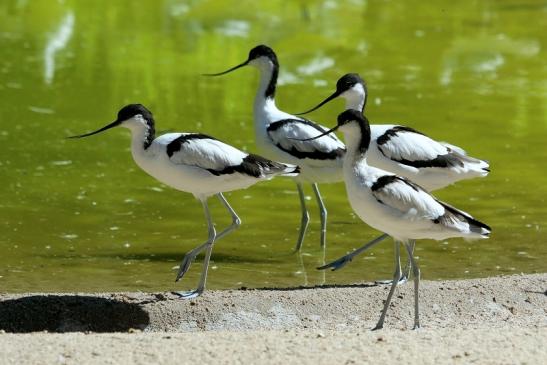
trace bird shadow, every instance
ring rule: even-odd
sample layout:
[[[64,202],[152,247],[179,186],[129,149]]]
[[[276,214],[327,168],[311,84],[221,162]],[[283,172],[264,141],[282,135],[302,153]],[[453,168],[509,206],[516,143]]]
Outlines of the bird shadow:
[[[271,287],[253,288],[241,287],[240,290],[250,290],[273,291],[287,291],[308,290],[319,289],[319,290],[323,289],[342,288],[369,288],[374,287],[381,286],[381,284],[375,283],[358,283],[354,284],[323,284],[311,286],[306,286],[284,287]]]
[[[150,321],[149,316],[139,304],[129,303],[113,299],[79,295],[36,295],[21,298],[4,300],[0,301],[0,329],[13,333],[23,333],[43,331],[63,333],[68,332],[126,332],[131,329],[143,329],[147,327]]]
[[[534,294],[542,294],[546,296],[547,296],[547,290],[542,291],[538,290],[539,291],[529,290],[524,290],[524,292]]]

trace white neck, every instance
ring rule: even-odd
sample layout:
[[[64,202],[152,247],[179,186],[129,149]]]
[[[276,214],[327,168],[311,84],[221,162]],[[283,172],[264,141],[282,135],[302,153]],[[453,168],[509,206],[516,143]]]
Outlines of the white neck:
[[[131,141],[131,147],[133,158],[146,154],[145,143],[149,134],[149,129],[145,124],[140,121],[129,121],[131,122],[122,124],[122,126],[130,130],[132,138]]]
[[[364,112],[366,93],[362,84],[356,84],[350,89],[346,91],[343,95],[346,101],[346,110],[350,109],[357,110]]]
[[[344,171],[358,164],[361,165],[367,165],[366,160],[366,153],[361,152],[359,149],[361,142],[362,137],[360,128],[357,123],[351,123],[341,127],[340,130],[343,131],[346,148],[347,149],[344,160]]]
[[[345,109],[347,110],[351,109],[356,110],[358,110],[362,112],[364,111],[364,98],[358,96],[354,94],[350,94],[352,95],[348,95],[345,99],[346,101],[346,105]]]
[[[255,66],[260,71],[260,79],[256,93],[253,109],[255,122],[259,126],[269,125],[275,118],[274,116],[280,111],[275,104],[275,96],[266,97],[266,92],[272,78],[274,65],[270,62],[261,62]]]

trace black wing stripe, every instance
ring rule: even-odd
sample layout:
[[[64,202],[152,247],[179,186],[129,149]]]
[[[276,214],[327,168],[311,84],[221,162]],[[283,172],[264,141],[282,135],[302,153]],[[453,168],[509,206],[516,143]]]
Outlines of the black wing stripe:
[[[437,155],[435,158],[427,160],[415,160],[399,159],[387,156],[381,146],[385,144],[400,133],[402,132],[407,133],[413,133],[424,136],[424,134],[409,127],[401,126],[397,126],[387,130],[387,131],[375,140],[381,153],[387,158],[398,163],[417,168],[424,168],[433,167],[442,168],[457,167],[455,166],[463,167],[464,164],[459,154],[453,153],[448,147],[447,149],[450,153],[443,155]]]
[[[457,167],[455,166],[463,167],[464,163],[456,156],[452,154],[439,155],[433,159],[427,160],[415,160],[399,159],[388,157],[382,149],[383,148],[379,147],[380,152],[387,158],[398,163],[417,168],[424,168],[433,167],[442,168]]]
[[[201,139],[208,139],[218,141],[217,139],[208,135],[197,133],[190,134],[182,135],[172,141],[168,144],[166,150],[167,154],[170,158],[177,152],[181,150],[183,144],[188,142],[192,140]]]
[[[283,119],[270,124],[267,128],[268,133],[269,132],[273,132],[280,128],[281,128],[287,124],[294,123],[301,123],[310,126],[318,131],[318,132],[323,133],[327,131],[329,129],[326,129],[315,123],[314,122],[307,119]],[[336,141],[338,140],[333,136],[329,134],[327,136]]]
[[[413,133],[426,136],[424,134],[412,128],[403,126],[396,126],[392,128],[387,130],[384,134],[379,137],[378,137],[376,141],[378,145],[382,145],[388,142],[391,138],[396,136],[400,132],[404,132]]]
[[[328,152],[322,152],[317,150],[313,151],[300,151],[293,147],[291,149],[287,149],[276,143],[276,147],[285,152],[295,157],[300,159],[304,159],[309,158],[307,159],[322,160],[334,160],[344,157],[345,149],[339,148],[332,150]]]
[[[284,171],[287,167],[287,165],[269,160],[260,156],[254,154],[250,154],[244,158],[241,164],[233,166],[228,166],[221,170],[207,169],[208,171],[217,176],[231,174],[238,172],[239,173],[258,178],[272,173]],[[296,167],[294,172],[298,172],[298,168]]]
[[[287,167],[287,166],[281,163],[275,162],[254,154],[249,154],[242,160],[241,164],[233,166],[227,166],[220,170],[210,169],[205,169],[216,176],[226,175],[236,173],[236,172],[258,178],[272,173],[284,171]],[[170,158],[177,152],[181,150],[183,144],[193,140],[199,140],[208,139],[218,141],[220,140],[205,134],[197,133],[190,134],[182,135],[171,141],[167,146],[167,154]],[[297,167],[294,172],[300,172]]]
[[[327,130],[309,120],[305,119],[283,119],[285,120],[280,120],[270,124],[267,129],[268,132],[273,131],[275,131],[280,128],[287,124],[298,122],[305,124],[312,127],[323,134]]]
[[[437,200],[438,203],[442,205],[445,209],[445,215],[441,216],[436,219],[437,220],[447,219],[451,215],[459,217],[468,223],[472,232],[481,233],[481,227],[491,232],[491,228],[486,224],[475,219],[464,212],[457,209],[443,202]],[[434,219],[435,224],[436,223]]]
[[[371,187],[371,189],[373,192],[381,189],[390,184],[395,182],[400,181],[411,187],[414,191],[424,190],[421,188],[416,184],[404,178],[400,177],[396,175],[383,175],[376,180]]]
[[[345,148],[339,148],[326,152],[317,150],[311,151],[300,151],[294,146],[290,149],[285,148],[279,144],[275,144],[276,147],[285,152],[295,157],[300,159],[329,160],[335,160],[343,157],[346,151]],[[274,132],[287,124],[294,123],[302,123],[312,127],[322,134],[328,130],[306,119],[298,120],[300,119],[285,119],[270,124],[267,128],[267,133]],[[338,141],[333,136],[329,135],[327,136],[336,141]]]

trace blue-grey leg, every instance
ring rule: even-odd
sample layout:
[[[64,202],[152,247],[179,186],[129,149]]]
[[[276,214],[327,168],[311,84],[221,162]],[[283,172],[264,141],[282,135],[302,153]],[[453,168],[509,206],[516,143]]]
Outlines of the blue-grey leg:
[[[177,294],[186,299],[194,298],[202,294],[205,289],[209,263],[214,243],[232,231],[236,229],[241,225],[241,221],[233,209],[221,193],[217,193],[217,197],[230,213],[232,218],[232,224],[218,234],[216,234],[211,218],[206,199],[203,203],[209,230],[209,237],[208,241],[189,252],[184,258],[179,269],[176,281],[180,280],[188,270],[192,262],[201,251],[206,250],[205,258],[203,263],[202,272],[198,286],[196,290],[188,292],[178,292]]]
[[[238,228],[241,224],[241,220],[225,198],[222,193],[218,193],[217,196],[218,198],[231,215],[232,220],[232,224],[217,235],[216,239],[217,241],[233,231],[234,230]]]
[[[230,213],[232,220],[232,224],[216,235],[214,242],[206,247],[206,253],[202,269],[202,273],[198,287],[188,298],[196,297],[200,295],[205,289],[207,276],[208,272],[208,268],[212,252],[213,244],[231,232],[236,229],[241,225],[241,221],[234,210],[229,204],[221,192],[217,194],[218,198],[228,211]]]
[[[415,245],[415,241],[411,240],[410,242],[405,244],[411,265],[412,270],[413,274],[414,286],[415,311],[414,324],[414,329],[420,328],[419,317],[419,290],[420,274],[420,270],[415,260],[413,253]]]
[[[309,222],[309,214],[306,207],[304,191],[301,183],[296,182],[299,194],[301,209],[302,214],[299,235],[295,250],[300,252]]]
[[[396,287],[399,281],[401,275],[400,260],[400,251],[399,246],[400,242],[395,240],[394,242],[395,258],[395,270],[390,290],[388,296],[386,300],[380,317],[376,325],[372,330],[378,330],[383,328],[384,320]]]
[[[326,245],[327,220],[327,211],[322,199],[317,183],[313,183],[312,185],[320,211],[321,229],[320,243],[321,247],[325,249]]]
[[[411,255],[407,254],[407,261],[402,271],[402,277],[400,282],[405,282],[411,278],[412,264],[411,259]],[[412,240],[410,242],[410,246],[412,254],[413,256],[414,254],[415,246],[415,242],[416,241]]]
[[[350,262],[351,262],[354,257],[367,250],[373,247],[379,243],[390,236],[388,234],[384,234],[380,236],[348,254],[330,263],[317,268],[319,270],[324,270],[331,267],[333,271],[340,269]]]
[[[401,256],[399,251],[399,259],[397,260],[401,274],[400,276],[397,284],[403,284],[407,282],[408,278],[408,275],[407,277],[402,269],[401,271],[400,262]],[[378,280],[374,283],[381,285],[390,285],[392,284],[392,280]],[[405,269],[403,270],[408,270],[406,269],[411,267],[410,266],[405,266]]]
[[[202,276],[200,283],[202,282],[204,273],[206,275],[208,263],[208,258],[210,258],[210,249],[214,243],[216,238],[216,233],[209,210],[207,200],[206,198],[201,201],[202,203],[208,227],[208,238],[206,242],[190,251],[185,255],[177,273],[176,282],[182,278],[189,269],[191,264],[198,254],[205,249],[207,249],[207,254],[203,265]],[[194,298],[202,293],[198,292],[199,286],[198,289],[188,292],[177,292],[175,293],[184,298]]]

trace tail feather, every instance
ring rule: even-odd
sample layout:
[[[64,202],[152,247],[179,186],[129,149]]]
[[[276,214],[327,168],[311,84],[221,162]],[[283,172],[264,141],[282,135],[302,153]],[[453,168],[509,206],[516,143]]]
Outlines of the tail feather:
[[[447,142],[441,141],[440,144],[464,156],[467,156],[467,152],[463,149],[462,148],[451,144]]]
[[[469,156],[465,152],[465,151],[458,147],[454,150],[454,146],[450,146],[451,150],[451,155],[459,162],[461,166],[466,168],[470,171],[476,172],[483,177],[487,175],[490,171],[490,167],[488,161],[483,160]]]
[[[285,166],[285,170],[284,168],[283,173],[279,174],[282,176],[292,177],[297,176],[300,172],[300,167],[295,165],[288,164],[284,164]]]
[[[297,176],[300,172],[300,168],[295,165],[289,164],[273,161],[258,155],[253,154],[249,154],[244,160],[242,166],[245,165],[248,174],[258,177],[260,176],[265,177],[272,177],[277,175],[286,176]]]
[[[448,219],[453,219],[467,223],[469,227],[470,232],[477,234],[485,238],[489,237],[491,232],[491,228],[486,224],[474,218],[469,214],[458,209],[443,202],[439,202],[445,209],[446,211],[443,218]]]
[[[451,144],[446,142],[439,142],[444,146],[450,150],[454,156],[461,162],[465,164],[473,170],[484,173],[481,176],[486,176],[490,172],[489,161],[483,160],[469,156],[465,150],[460,147]],[[475,168],[471,168],[472,167],[468,165],[476,165]]]

